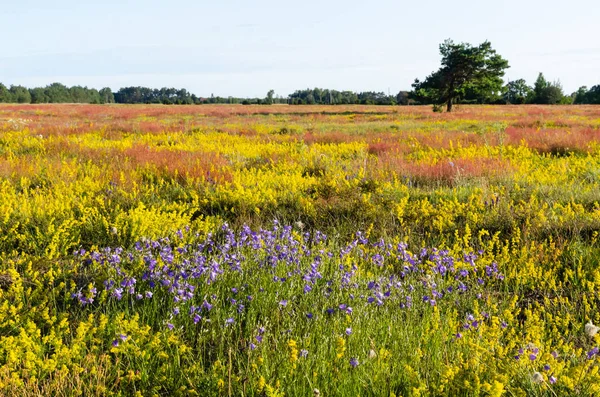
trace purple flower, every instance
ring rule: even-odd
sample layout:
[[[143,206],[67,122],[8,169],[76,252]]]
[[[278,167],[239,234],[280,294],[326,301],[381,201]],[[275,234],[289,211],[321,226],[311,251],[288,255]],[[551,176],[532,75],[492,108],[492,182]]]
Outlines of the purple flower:
[[[114,347],[118,347],[119,345],[119,341],[120,340],[117,339],[113,340],[112,345]]]
[[[348,336],[352,334],[352,328],[348,327],[350,328],[346,328],[345,332]]]
[[[555,384],[557,380],[557,378],[553,376],[550,376],[549,379],[550,384]]]
[[[300,351],[300,357],[304,357],[303,358],[307,357],[308,353],[308,350],[304,349],[303,349],[301,350]]]
[[[587,353],[587,358],[590,359],[592,358],[599,353],[599,348],[597,347],[595,347]]]
[[[263,336],[262,335],[258,335],[254,338],[256,339],[258,343],[261,343],[263,339]]]
[[[236,321],[232,318],[228,318],[225,320],[225,324],[227,325],[232,324]]]
[[[529,356],[529,358],[532,362],[533,361],[537,359],[537,355],[533,353],[532,352]]]
[[[169,322],[168,324],[167,322],[167,328],[168,326],[169,330],[173,330],[174,329],[174,325],[173,324]]]
[[[313,314],[310,312],[306,314],[306,316],[308,319],[312,319],[313,318]]]
[[[287,300],[283,300],[279,302],[279,305],[283,307],[286,307],[288,303],[288,301]]]
[[[552,351],[551,354],[555,359],[558,358],[558,352],[554,351]]]
[[[350,365],[354,368],[358,366],[359,364],[359,363],[358,359],[353,357],[352,359],[351,357],[349,364],[350,362]]]
[[[545,364],[543,368],[545,371],[549,371],[551,369],[550,365],[546,364]]]
[[[200,316],[196,313],[195,312],[193,319],[194,324],[196,324],[201,320],[201,316]]]
[[[251,350],[255,350],[257,346],[253,343],[251,342],[249,345],[249,346]]]
[[[117,300],[121,300],[122,299],[122,295],[123,291],[121,288],[115,288],[112,292],[111,296],[117,299]]]
[[[462,338],[463,335],[459,332],[460,333],[455,334],[455,338],[458,339]]]

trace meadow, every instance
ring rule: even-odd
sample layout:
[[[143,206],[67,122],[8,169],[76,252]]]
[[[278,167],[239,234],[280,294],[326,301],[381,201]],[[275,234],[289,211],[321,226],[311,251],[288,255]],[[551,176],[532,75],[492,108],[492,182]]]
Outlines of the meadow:
[[[447,396],[600,396],[600,310],[600,106],[462,106],[453,113],[433,113],[430,107],[320,106],[0,105],[0,395],[11,396]]]

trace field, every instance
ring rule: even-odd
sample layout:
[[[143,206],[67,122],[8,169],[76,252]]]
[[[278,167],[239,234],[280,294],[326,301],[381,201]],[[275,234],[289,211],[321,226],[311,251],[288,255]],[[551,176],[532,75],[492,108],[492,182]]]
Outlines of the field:
[[[600,106],[464,106],[452,113],[433,113],[430,107],[314,106],[183,106],[1,105],[0,116],[0,395],[167,396],[526,396],[599,395],[600,255]]]

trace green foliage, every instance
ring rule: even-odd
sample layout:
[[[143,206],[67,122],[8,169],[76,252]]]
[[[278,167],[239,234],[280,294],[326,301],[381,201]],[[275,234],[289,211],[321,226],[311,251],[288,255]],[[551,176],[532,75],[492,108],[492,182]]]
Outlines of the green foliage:
[[[9,103],[13,101],[11,92],[9,90],[6,86],[1,83],[0,84],[0,103]]]
[[[26,87],[12,85],[10,89],[10,93],[12,94],[12,99],[14,102],[21,103],[31,103],[31,96],[29,92]]]
[[[559,104],[567,102],[567,100],[563,92],[562,85],[557,81],[553,83],[546,80],[543,74],[540,73],[534,85],[534,88],[529,102],[536,104]]]
[[[273,104],[274,94],[274,90],[270,89],[272,90],[269,90],[265,99],[265,104],[269,105]]]
[[[514,104],[524,104],[531,95],[534,90],[528,85],[524,79],[519,79],[514,81],[509,81],[505,87],[504,99],[509,103]]]
[[[106,88],[102,88],[99,92],[100,99],[100,103],[104,104],[111,103],[115,103],[115,100],[114,95],[109,87],[104,87]]]
[[[580,87],[578,91],[572,94],[573,102],[575,104],[600,104],[600,85],[596,85],[588,90],[586,86]]]
[[[442,57],[442,67],[437,71],[433,73],[422,82],[416,79],[413,87],[418,97],[429,99],[437,103],[446,103],[448,112],[452,111],[452,106],[458,99],[469,95],[484,99],[496,96],[501,90],[503,81],[504,71],[509,67],[508,62],[499,55],[492,48],[490,42],[486,41],[478,46],[474,47],[467,43],[456,44],[449,39],[440,45],[440,53]]]
[[[341,91],[317,88],[312,89],[298,90],[289,96],[289,100],[290,104],[298,105],[305,104],[353,104],[376,105],[395,105],[397,102],[397,98],[391,95],[388,95],[383,92],[377,92],[369,91],[357,93],[350,91]]]

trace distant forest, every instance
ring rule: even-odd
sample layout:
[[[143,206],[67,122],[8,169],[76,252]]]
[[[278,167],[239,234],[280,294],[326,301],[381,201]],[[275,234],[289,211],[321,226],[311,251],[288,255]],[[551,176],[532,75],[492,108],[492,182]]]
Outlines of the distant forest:
[[[293,105],[314,104],[331,105],[354,104],[377,105],[407,105],[432,104],[428,98],[419,97],[415,92],[401,91],[395,95],[390,95],[383,92],[365,92],[341,91],[317,88],[298,90],[286,97],[277,97],[272,89],[262,98],[221,97],[219,96],[201,97],[182,89],[168,88],[154,89],[146,87],[124,87],[113,93],[109,87],[99,89],[77,86],[68,87],[60,83],[54,83],[44,87],[28,88],[18,85],[7,87],[0,82],[0,103],[79,103],[102,104],[111,103],[134,104],[245,104],[288,104]],[[565,94],[559,82],[550,82],[540,73],[533,86],[529,86],[523,79],[508,82],[500,92],[483,96],[467,92],[456,102],[464,104],[600,104],[600,84],[588,89],[585,85],[570,95]]]

